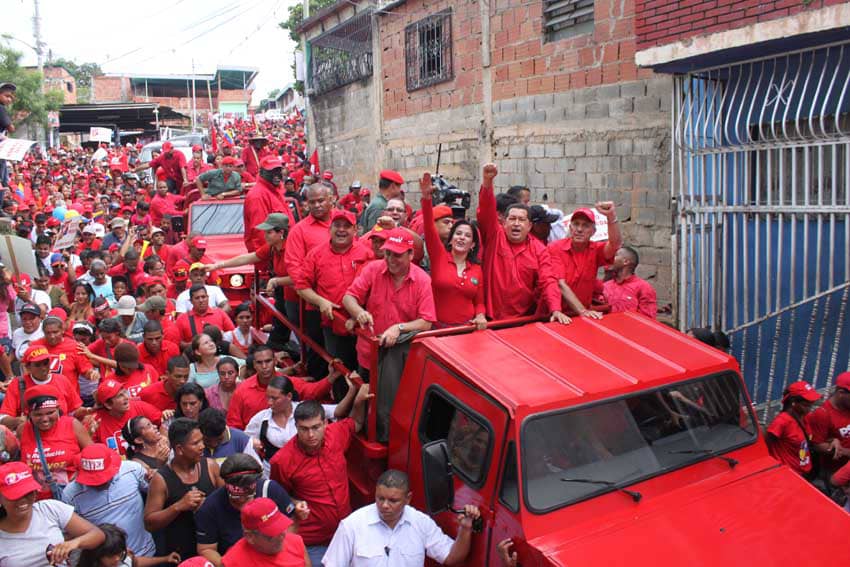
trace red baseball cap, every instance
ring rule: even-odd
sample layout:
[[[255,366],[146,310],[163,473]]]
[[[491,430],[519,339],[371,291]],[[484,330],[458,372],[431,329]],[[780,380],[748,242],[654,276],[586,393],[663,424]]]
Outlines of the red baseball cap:
[[[835,382],[835,386],[850,391],[850,371],[845,371],[836,376]]]
[[[0,466],[0,493],[5,498],[9,500],[18,500],[32,492],[41,490],[41,486],[33,477],[32,471],[25,463],[18,461],[14,461]]]
[[[241,522],[244,530],[257,531],[265,536],[272,537],[282,534],[293,522],[281,512],[275,502],[268,498],[256,498],[243,506],[241,510]]]
[[[213,563],[209,562],[205,557],[201,556],[195,556],[184,561],[179,564],[178,567],[215,567]]]
[[[380,178],[389,180],[400,185],[404,184],[404,180],[402,176],[397,172],[393,170],[382,170],[379,175]]]
[[[584,208],[578,208],[573,211],[571,218],[571,220],[576,218],[578,216],[583,217],[591,223],[595,225],[595,215],[590,208],[582,207]]]
[[[62,395],[57,388],[51,383],[47,383],[25,388],[25,400],[26,404],[30,410],[45,408],[60,408],[59,400]],[[36,406],[31,402],[39,397],[44,399]]]
[[[207,249],[207,242],[205,238],[201,236],[197,236],[192,239],[193,240],[189,243],[196,248],[201,249]]]
[[[38,345],[40,346],[30,346],[25,352],[22,361],[27,364],[47,360],[51,357],[47,347]]]
[[[173,272],[174,280],[177,281],[186,281],[188,278],[188,271],[186,267],[176,267]]]
[[[18,274],[17,283],[25,288],[32,288],[32,280],[30,275],[25,273]]]
[[[452,209],[446,205],[439,205],[433,208],[434,220],[439,220],[446,217],[452,217],[453,215]]]
[[[414,245],[414,242],[410,234],[404,229],[398,228],[387,231],[386,243],[380,248],[383,250],[387,250],[396,253],[403,253],[412,250]]]
[[[325,171],[323,174],[323,179],[328,180],[332,180],[333,178],[333,173],[330,171]]]
[[[113,379],[109,379],[101,382],[98,387],[95,393],[95,397],[99,404],[103,404],[111,399],[121,392],[124,388],[123,384]]]
[[[352,225],[356,225],[356,219],[353,213],[349,211],[338,209],[334,209],[331,215],[331,224],[338,219],[344,219]]]
[[[390,235],[391,231],[373,229],[373,230],[365,236],[370,239],[373,238],[377,238],[380,240],[386,240]],[[379,228],[381,227],[376,227]]]
[[[60,319],[63,323],[67,321],[67,313],[62,307],[56,307],[47,312],[47,317],[54,317]]]
[[[818,400],[822,397],[810,384],[804,381],[797,381],[788,385],[782,399],[783,403],[788,399],[794,397],[800,397],[807,401],[813,402]]]
[[[222,159],[222,165],[235,165],[236,159],[231,156],[227,156]]]
[[[173,149],[173,144],[169,141],[167,141],[162,144],[162,150],[167,152]]]
[[[203,147],[200,145],[196,144],[192,146],[192,152],[201,152],[203,151]]]
[[[78,473],[76,479],[78,483],[88,486],[100,486],[110,481],[116,474],[120,468],[121,458],[118,453],[112,450],[104,444],[95,443],[87,446],[77,455],[76,461]]]
[[[267,156],[261,160],[260,165],[260,169],[268,170],[272,170],[278,168],[284,168],[282,161],[278,157],[274,156]]]

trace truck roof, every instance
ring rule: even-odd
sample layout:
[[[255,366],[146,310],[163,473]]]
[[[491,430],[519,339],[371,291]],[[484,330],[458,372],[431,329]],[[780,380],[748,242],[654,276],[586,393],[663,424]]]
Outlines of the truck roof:
[[[588,402],[593,400],[657,387],[689,377],[698,376],[738,367],[734,358],[660,323],[635,313],[608,314],[602,319],[574,318],[572,324],[536,323],[517,327],[422,339],[422,344],[445,362],[503,404],[513,414],[518,407],[532,408],[536,411]]]

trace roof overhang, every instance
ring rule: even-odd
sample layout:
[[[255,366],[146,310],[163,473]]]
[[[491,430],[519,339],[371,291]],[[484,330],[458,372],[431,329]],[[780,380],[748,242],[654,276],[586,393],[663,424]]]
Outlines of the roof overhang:
[[[174,111],[170,107],[152,103],[107,103],[105,104],[89,104],[63,105],[60,109],[60,132],[76,132],[87,131],[89,127],[97,126],[111,128],[117,127],[121,130],[154,130],[156,121],[187,119],[189,118]]]

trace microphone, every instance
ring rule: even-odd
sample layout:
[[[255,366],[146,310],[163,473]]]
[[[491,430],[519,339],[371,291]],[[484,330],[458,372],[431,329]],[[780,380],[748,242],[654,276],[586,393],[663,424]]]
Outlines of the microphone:
[[[389,546],[385,546],[384,549],[386,556],[389,556],[390,554],[390,548]]]

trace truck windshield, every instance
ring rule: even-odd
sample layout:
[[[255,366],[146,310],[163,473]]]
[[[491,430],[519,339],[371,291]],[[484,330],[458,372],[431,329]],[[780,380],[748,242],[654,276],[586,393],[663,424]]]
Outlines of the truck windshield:
[[[191,210],[191,221],[190,230],[206,236],[244,233],[243,214],[243,203],[205,203],[203,204],[193,204]]]
[[[757,433],[754,416],[735,373],[726,373],[701,379],[675,384],[664,388],[570,410],[532,416],[525,421],[522,431],[522,456],[526,503],[532,512],[542,513],[641,481],[753,442]]]

